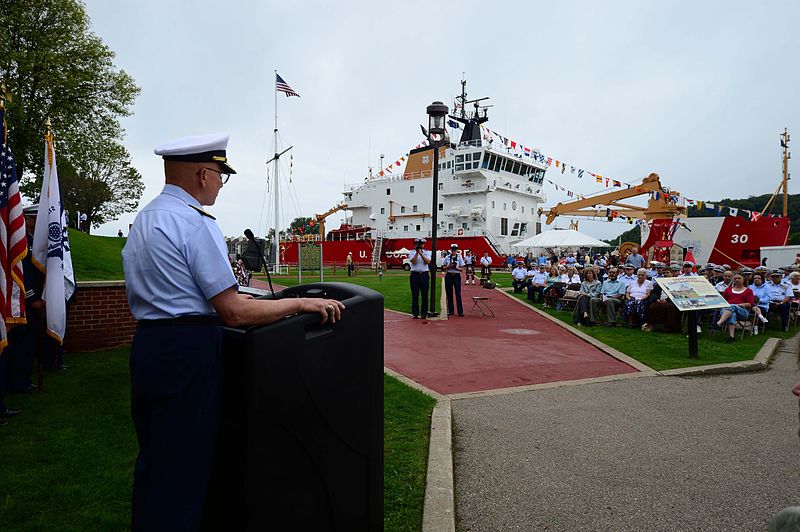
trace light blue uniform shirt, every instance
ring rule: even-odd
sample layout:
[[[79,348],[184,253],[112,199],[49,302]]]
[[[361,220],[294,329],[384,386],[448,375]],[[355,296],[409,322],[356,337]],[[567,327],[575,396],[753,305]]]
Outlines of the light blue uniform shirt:
[[[615,280],[607,279],[602,284],[600,292],[601,294],[609,297],[619,295],[625,295],[628,287],[628,283],[621,281],[619,277]]]
[[[122,254],[128,301],[133,315],[137,320],[172,318],[187,315],[213,315],[215,311],[208,299],[237,284],[227,254],[227,249],[222,233],[213,218],[198,211],[201,207],[198,201],[179,187],[167,184],[159,195],[137,215]]]
[[[410,265],[410,271],[415,272],[429,272],[430,268],[429,264],[426,264],[423,258],[423,256],[430,261],[431,257],[431,252],[423,249],[422,248],[419,252],[415,249],[409,253]]]

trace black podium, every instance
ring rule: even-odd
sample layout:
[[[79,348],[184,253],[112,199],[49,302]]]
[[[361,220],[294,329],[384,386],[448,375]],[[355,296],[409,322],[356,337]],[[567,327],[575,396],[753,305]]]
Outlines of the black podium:
[[[245,329],[227,328],[225,334],[223,422],[206,514],[204,530],[252,530],[375,531],[383,529],[383,296],[372,290],[347,283],[317,283],[293,287],[276,294],[277,299],[296,297],[323,297],[341,300],[347,307],[340,322],[319,326],[319,315],[297,315],[266,326]]]

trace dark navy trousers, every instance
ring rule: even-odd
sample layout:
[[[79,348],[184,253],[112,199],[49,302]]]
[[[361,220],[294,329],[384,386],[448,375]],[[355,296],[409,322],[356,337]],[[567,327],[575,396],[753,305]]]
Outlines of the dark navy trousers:
[[[140,322],[134,336],[130,358],[132,384],[131,397],[131,412],[140,448],[135,467],[132,504],[132,531],[199,530],[210,477],[220,421],[222,369],[221,353],[222,327],[217,325],[175,325]]]
[[[415,316],[427,317],[428,309],[428,295],[430,280],[430,272],[411,272],[410,277],[410,286],[412,297],[412,315]],[[418,301],[421,295],[421,305]]]
[[[445,280],[445,286],[448,312],[448,316],[454,314],[454,298],[455,300],[455,307],[457,310],[459,316],[463,315],[463,307],[461,295],[461,277],[460,273],[446,273]]]

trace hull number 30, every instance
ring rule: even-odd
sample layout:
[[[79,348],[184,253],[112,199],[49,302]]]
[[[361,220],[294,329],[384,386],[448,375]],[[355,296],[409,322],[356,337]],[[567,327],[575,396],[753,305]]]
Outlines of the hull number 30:
[[[731,237],[731,243],[735,244],[739,243],[744,244],[748,242],[749,238],[750,237],[746,234],[733,234]]]

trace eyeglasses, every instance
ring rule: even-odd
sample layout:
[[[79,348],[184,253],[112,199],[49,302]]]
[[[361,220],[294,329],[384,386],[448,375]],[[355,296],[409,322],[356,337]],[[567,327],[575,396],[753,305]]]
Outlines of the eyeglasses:
[[[221,181],[223,185],[227,183],[230,177],[230,173],[223,172],[217,169],[205,167],[204,166],[203,170],[208,170],[219,174]]]

